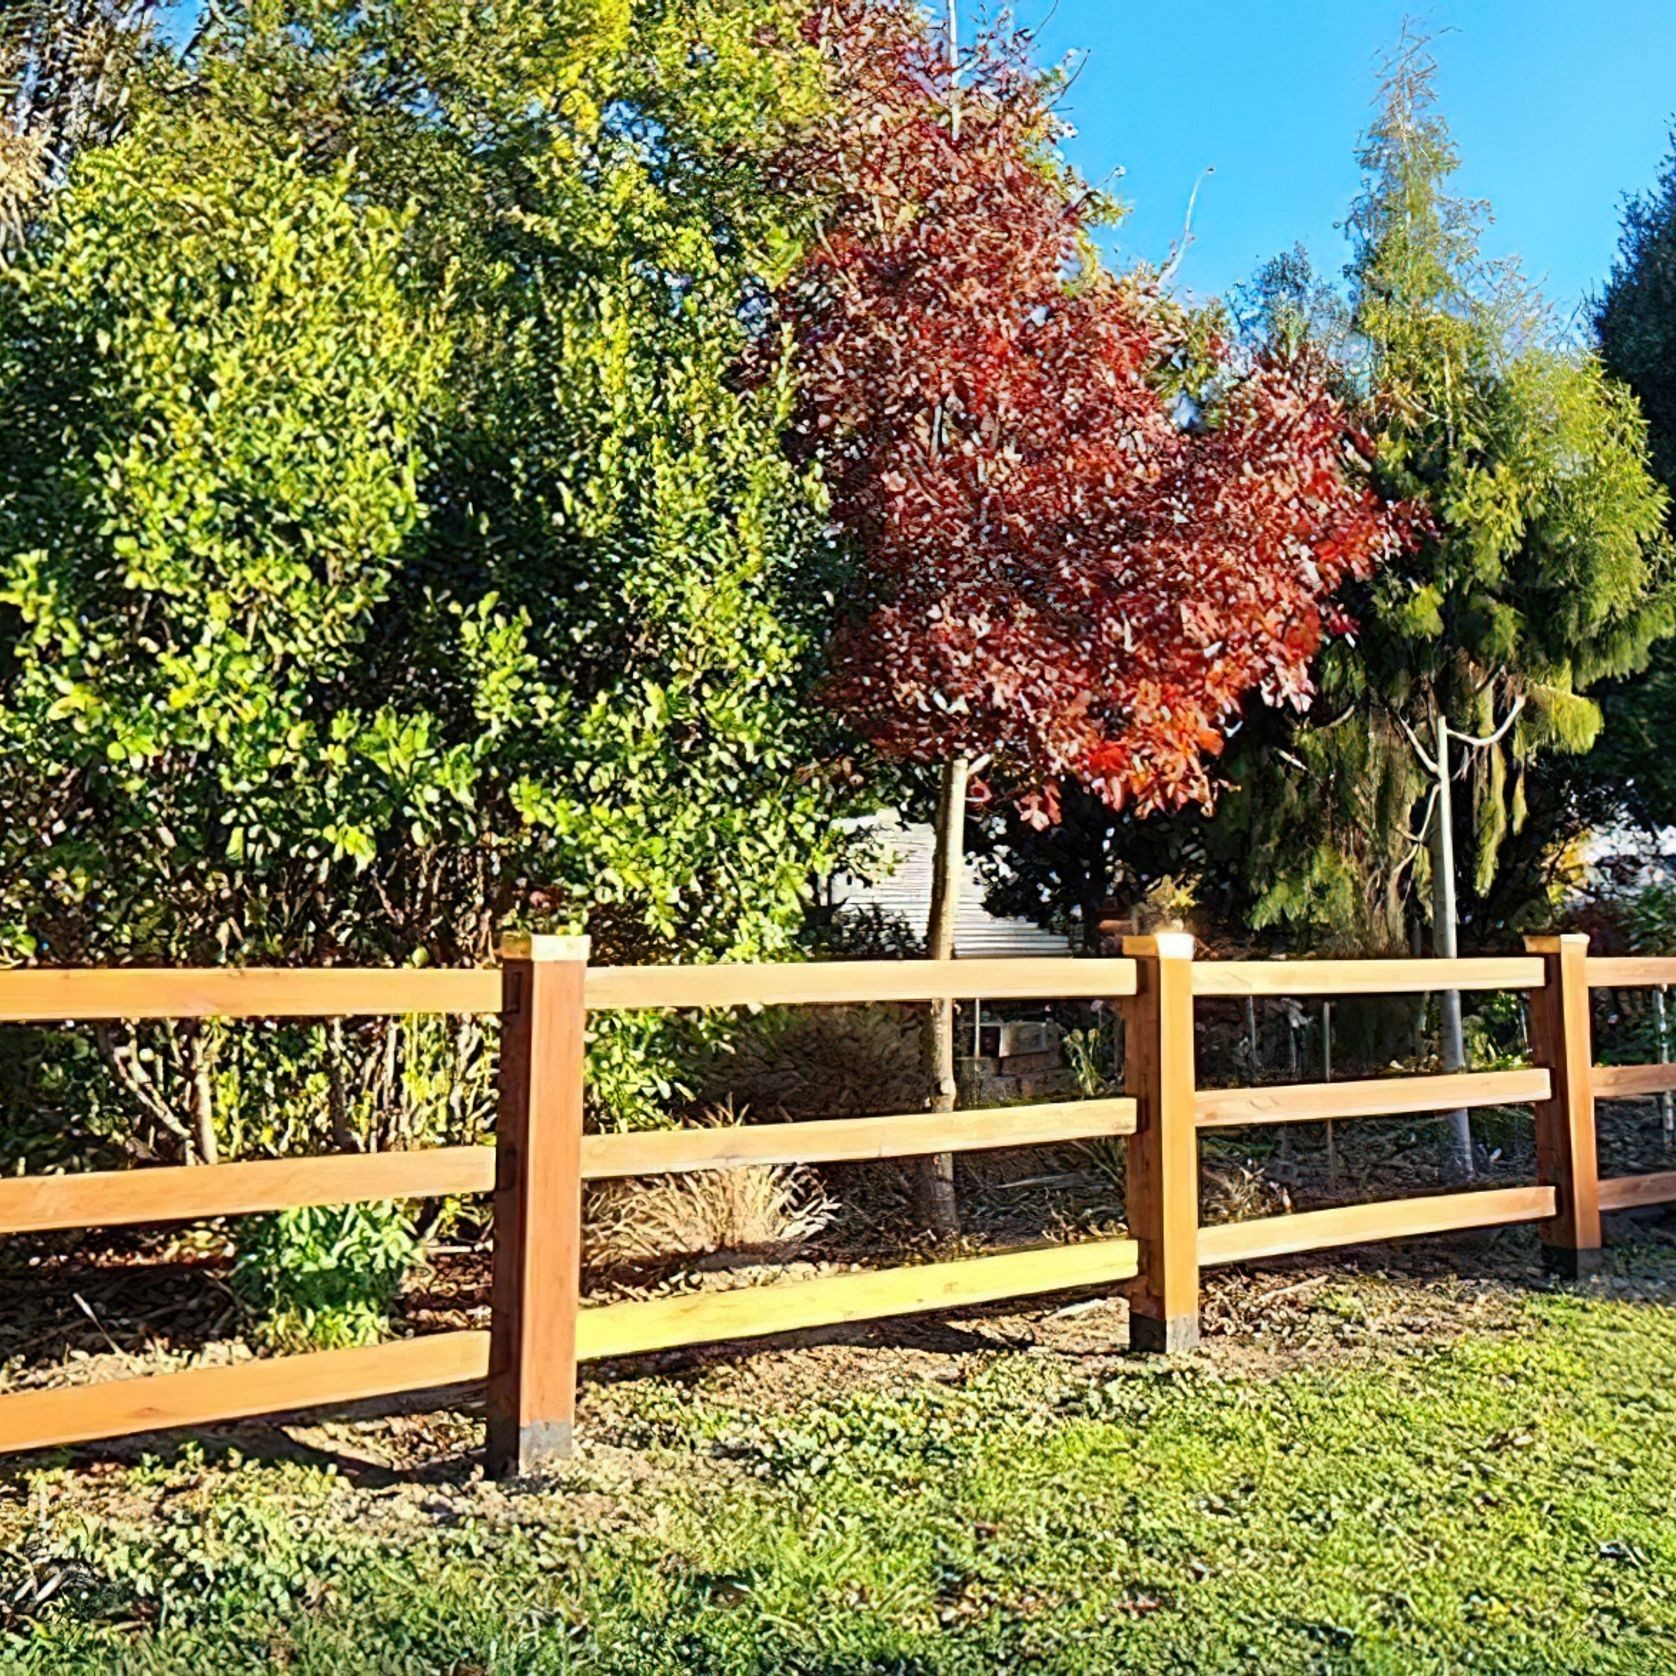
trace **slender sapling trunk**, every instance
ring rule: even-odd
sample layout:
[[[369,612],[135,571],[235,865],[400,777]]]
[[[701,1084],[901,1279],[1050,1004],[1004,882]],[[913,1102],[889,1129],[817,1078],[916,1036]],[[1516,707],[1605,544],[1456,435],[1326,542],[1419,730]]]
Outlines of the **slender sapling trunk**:
[[[1437,751],[1438,793],[1429,839],[1433,891],[1434,953],[1439,959],[1455,960],[1458,944],[1448,727],[1442,713],[1437,720]],[[1441,1041],[1443,1069],[1447,1072],[1463,1071],[1466,1066],[1460,990],[1447,988],[1441,992]],[[1470,1117],[1464,1108],[1444,1114],[1450,1149],[1450,1170],[1460,1180],[1471,1180],[1475,1173]]]
[[[955,926],[963,867],[963,832],[969,761],[954,757],[941,768],[931,900],[927,931],[927,953],[930,959],[947,961],[953,959]],[[926,1066],[931,1093],[930,1110],[941,1113],[954,1112],[957,1102],[954,1001],[933,1001],[926,1033]],[[920,1186],[924,1214],[939,1237],[949,1237],[959,1232],[958,1204],[955,1192],[953,1154],[941,1153],[920,1160]]]

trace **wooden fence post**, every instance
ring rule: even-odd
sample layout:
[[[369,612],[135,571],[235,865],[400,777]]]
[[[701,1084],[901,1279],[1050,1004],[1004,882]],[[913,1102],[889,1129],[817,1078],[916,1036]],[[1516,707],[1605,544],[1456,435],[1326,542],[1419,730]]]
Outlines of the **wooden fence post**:
[[[1126,1203],[1130,1234],[1140,1245],[1140,1270],[1130,1294],[1130,1340],[1132,1348],[1169,1353],[1191,1350],[1199,1343],[1198,1144],[1195,1115],[1195,1054],[1193,1024],[1193,937],[1182,932],[1124,939],[1124,954],[1137,961],[1137,990],[1131,1010],[1127,1044],[1128,1090],[1137,1100],[1137,1128],[1128,1141]]]
[[[1539,1182],[1556,1188],[1557,1215],[1538,1226],[1549,1268],[1576,1278],[1599,1270],[1602,1239],[1598,1192],[1598,1167],[1593,1086],[1591,998],[1587,972],[1587,934],[1526,936],[1525,947],[1544,958],[1544,986],[1530,993],[1531,1046],[1534,1063],[1550,1071],[1551,1095],[1534,1106]]]
[[[534,1475],[571,1451],[576,1385],[575,1347],[581,1264],[581,1161],[587,938],[518,934],[506,936],[500,946],[504,982],[497,1124],[491,1341],[487,1401],[487,1466],[495,1477]]]

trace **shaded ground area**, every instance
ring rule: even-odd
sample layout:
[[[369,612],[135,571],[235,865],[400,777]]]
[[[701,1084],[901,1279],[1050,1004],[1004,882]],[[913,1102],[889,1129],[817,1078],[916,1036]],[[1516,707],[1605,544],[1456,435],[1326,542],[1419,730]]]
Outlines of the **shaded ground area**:
[[[20,1468],[0,1486],[0,1642],[6,1665],[23,1670],[837,1672],[1676,1669],[1676,1245],[1660,1224],[1621,1224],[1611,1275],[1584,1288],[1548,1288],[1528,1229],[1275,1263],[1208,1278],[1205,1349],[1175,1367],[1125,1354],[1122,1303],[1100,1296],[1048,1300],[611,1370],[584,1389],[580,1454],[551,1485],[498,1486],[478,1478],[479,1418],[470,1407],[229,1429],[196,1442],[124,1444]]]

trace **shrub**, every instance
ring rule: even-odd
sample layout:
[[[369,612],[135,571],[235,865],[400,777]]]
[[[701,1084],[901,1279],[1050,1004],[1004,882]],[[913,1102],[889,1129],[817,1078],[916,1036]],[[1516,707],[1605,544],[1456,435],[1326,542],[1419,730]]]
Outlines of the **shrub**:
[[[407,1210],[392,1201],[337,1206],[297,1208],[249,1220],[241,1232],[234,1288],[255,1317],[255,1336],[270,1349],[287,1351],[336,1348],[373,1343],[388,1334],[391,1307],[423,1248]]]

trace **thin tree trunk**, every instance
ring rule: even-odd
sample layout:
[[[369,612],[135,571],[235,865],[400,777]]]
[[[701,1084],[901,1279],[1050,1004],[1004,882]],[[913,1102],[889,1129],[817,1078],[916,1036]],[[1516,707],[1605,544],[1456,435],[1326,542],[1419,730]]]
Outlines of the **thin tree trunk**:
[[[214,1126],[214,1089],[212,1069],[204,1024],[191,1028],[188,1044],[188,1059],[191,1075],[191,1090],[193,1146],[199,1163],[209,1165],[219,1164],[219,1149]]]
[[[1457,920],[1448,726],[1440,713],[1437,724],[1438,795],[1429,840],[1433,887],[1434,955],[1452,961],[1457,955]],[[1440,994],[1442,1062],[1445,1072],[1459,1072],[1466,1066],[1460,990],[1447,988]],[[1464,1108],[1444,1114],[1450,1145],[1450,1169],[1457,1178],[1470,1181],[1475,1174],[1470,1116]]]
[[[327,1033],[328,1112],[333,1146],[339,1152],[355,1151],[355,1139],[348,1117],[348,1105],[344,1077],[347,1050],[342,1019],[334,1018],[329,1022]]]
[[[964,818],[969,761],[955,757],[942,768],[937,815],[932,891],[927,931],[927,955],[934,960],[952,960],[954,952],[954,933],[963,867]],[[952,999],[932,1002],[926,1034],[926,1068],[931,1092],[930,1111],[940,1113],[954,1112],[958,1100],[955,1072],[955,1013]],[[920,1163],[920,1189],[925,1217],[940,1238],[959,1233],[958,1203],[955,1192],[953,1154],[945,1153],[924,1157]]]

